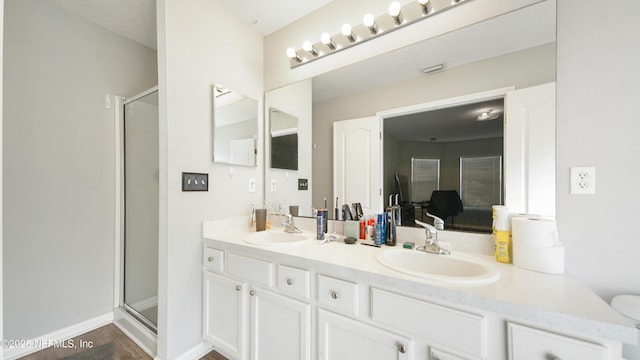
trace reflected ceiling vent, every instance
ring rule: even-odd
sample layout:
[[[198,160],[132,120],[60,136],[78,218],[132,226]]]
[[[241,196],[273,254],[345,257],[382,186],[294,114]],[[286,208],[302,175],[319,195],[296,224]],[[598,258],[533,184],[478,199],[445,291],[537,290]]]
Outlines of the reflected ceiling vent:
[[[437,65],[436,65],[422,69],[422,73],[425,75],[429,75],[442,70],[444,69],[444,64],[439,64]]]

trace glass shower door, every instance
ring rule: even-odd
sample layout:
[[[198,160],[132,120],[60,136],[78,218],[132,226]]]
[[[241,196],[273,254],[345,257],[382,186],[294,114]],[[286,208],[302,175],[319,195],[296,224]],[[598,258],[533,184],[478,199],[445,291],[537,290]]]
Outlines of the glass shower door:
[[[159,153],[158,94],[156,89],[133,99],[125,101],[124,110],[124,297],[124,308],[148,327],[155,331],[157,327],[158,271],[158,227],[159,205]]]

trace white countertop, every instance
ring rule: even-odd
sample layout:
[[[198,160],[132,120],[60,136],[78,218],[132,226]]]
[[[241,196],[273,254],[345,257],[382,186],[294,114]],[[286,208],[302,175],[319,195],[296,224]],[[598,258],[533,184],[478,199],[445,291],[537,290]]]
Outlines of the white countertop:
[[[408,292],[446,302],[493,312],[523,321],[536,323],[549,328],[574,332],[632,344],[636,343],[638,336],[635,326],[614,310],[592,291],[569,275],[550,275],[522,269],[512,265],[495,262],[490,255],[466,254],[492,263],[501,273],[500,280],[485,286],[451,286],[406,275],[383,266],[376,259],[376,254],[388,247],[379,248],[361,245],[349,245],[339,242],[321,243],[316,240],[307,241],[303,244],[287,246],[265,246],[249,244],[241,239],[254,232],[248,228],[248,217],[209,221],[203,224],[204,245],[227,250],[241,251],[245,254],[312,269],[317,272],[328,271],[340,273],[345,278],[368,278],[373,282]],[[282,231],[280,228],[266,231]],[[457,248],[453,243],[453,252]]]

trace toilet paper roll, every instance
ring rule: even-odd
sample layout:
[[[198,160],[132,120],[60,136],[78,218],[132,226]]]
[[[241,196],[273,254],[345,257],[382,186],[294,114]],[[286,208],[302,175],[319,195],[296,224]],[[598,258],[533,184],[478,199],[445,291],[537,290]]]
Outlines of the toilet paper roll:
[[[508,207],[500,205],[492,205],[492,216],[493,220],[492,229],[494,233],[497,231],[509,231],[511,230],[509,218],[509,211]]]
[[[564,246],[560,245],[552,247],[537,247],[513,243],[513,264],[518,267],[534,271],[551,274],[560,274],[564,273],[565,265],[565,250]]]
[[[560,243],[558,236],[556,223],[553,219],[522,217],[516,217],[512,219],[512,238],[514,246],[518,244],[535,247],[551,247],[559,245]]]

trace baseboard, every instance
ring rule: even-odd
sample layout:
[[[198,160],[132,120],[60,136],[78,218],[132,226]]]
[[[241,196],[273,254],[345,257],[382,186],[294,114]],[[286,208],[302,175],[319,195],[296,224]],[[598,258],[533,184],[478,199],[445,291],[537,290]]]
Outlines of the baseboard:
[[[33,353],[41,350],[54,344],[63,344],[67,340],[109,324],[113,322],[114,316],[113,312],[108,313],[70,326],[69,326],[33,339],[27,340],[21,347],[4,349],[4,359],[9,360],[16,359]]]
[[[136,319],[121,308],[114,309],[114,319],[113,323],[117,327],[144,351],[152,357],[156,356],[157,350],[157,336],[150,330]]]
[[[213,350],[214,346],[207,342],[203,341],[198,344],[187,351],[178,356],[175,360],[195,360],[200,359]],[[159,360],[157,357],[155,360]]]

